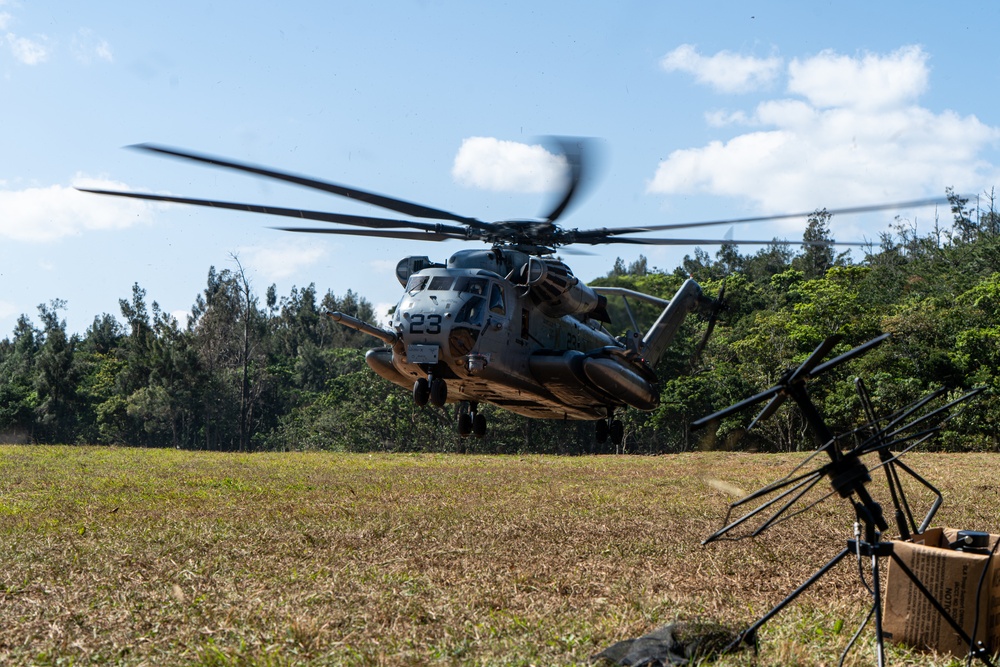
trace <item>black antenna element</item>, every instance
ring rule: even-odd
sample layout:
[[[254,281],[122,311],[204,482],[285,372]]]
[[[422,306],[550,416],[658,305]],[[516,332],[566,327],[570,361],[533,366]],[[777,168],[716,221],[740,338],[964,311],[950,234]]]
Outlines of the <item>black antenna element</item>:
[[[884,342],[891,334],[885,334],[820,365],[820,361],[843,339],[840,335],[832,336],[823,341],[799,367],[786,372],[774,387],[718,412],[693,422],[691,426],[696,429],[769,398],[769,402],[753,421],[750,428],[760,420],[770,418],[788,397],[795,402],[818,440],[821,447],[830,457],[830,463],[823,467],[820,476],[828,476],[835,492],[845,499],[856,495],[861,510],[869,515],[872,523],[880,530],[885,530],[889,527],[882,515],[881,507],[872,499],[865,486],[871,479],[866,467],[860,460],[860,452],[852,452],[845,456],[835,444],[836,438],[813,403],[806,390],[806,381],[855,357]],[[718,534],[705,541],[711,542]]]
[[[861,579],[874,600],[871,610],[843,652],[841,665],[866,625],[874,618],[879,667],[884,663],[879,559],[889,557],[970,648],[969,655],[992,667],[990,656],[982,641],[970,636],[894,552],[892,541],[882,541],[881,533],[889,528],[880,504],[873,499],[865,486],[872,481],[871,471],[883,467],[894,509],[894,519],[903,541],[926,530],[942,502],[941,492],[901,461],[899,457],[938,434],[945,423],[960,413],[953,410],[985,390],[976,388],[932,410],[929,406],[948,392],[942,387],[884,419],[877,416],[864,382],[858,377],[854,383],[868,423],[839,437],[832,432],[806,391],[807,381],[884,343],[890,336],[886,333],[828,361],[821,361],[841,341],[841,335],[826,338],[799,367],[786,371],[775,386],[692,423],[692,429],[716,423],[724,417],[767,400],[767,404],[750,425],[771,417],[785,400],[792,398],[819,443],[819,448],[783,478],[756,491],[731,504],[723,526],[702,543],[756,536],[772,526],[802,513],[835,494],[850,500],[855,512],[855,536],[844,549],[760,619],[743,631],[725,651],[732,651],[744,643],[756,645],[757,630],[848,555],[857,555],[860,570],[862,556],[870,559],[871,587]],[[930,491],[936,497],[919,526],[904,491],[900,471]],[[811,503],[803,500],[821,479],[828,477],[832,490]],[[823,451],[830,461],[806,472],[802,472]],[[869,470],[862,457],[877,454],[879,462]],[[752,526],[748,534],[733,536],[738,528]],[[842,444],[850,440],[857,444],[846,449]],[[744,511],[733,521],[733,511]]]

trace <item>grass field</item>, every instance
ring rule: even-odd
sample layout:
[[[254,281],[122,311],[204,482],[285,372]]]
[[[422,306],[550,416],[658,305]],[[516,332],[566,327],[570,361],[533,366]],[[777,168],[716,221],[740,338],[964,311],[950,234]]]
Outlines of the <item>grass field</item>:
[[[496,457],[445,455],[225,454],[112,448],[0,446],[0,661],[5,664],[214,665],[562,665],[580,663],[615,641],[643,634],[675,619],[706,620],[742,625],[755,619],[844,546],[854,518],[845,501],[833,499],[753,540],[699,545],[719,525],[730,498],[713,479],[751,491],[791,468],[797,456],[711,453],[654,457]],[[749,653],[729,656],[715,664],[835,664],[866,603],[854,564],[845,561],[763,629],[758,663]],[[917,454],[907,461],[941,487],[946,501],[934,524],[1000,531],[1000,483],[996,455]],[[948,665],[949,659],[890,648],[889,664]],[[874,664],[871,631],[846,664]]]

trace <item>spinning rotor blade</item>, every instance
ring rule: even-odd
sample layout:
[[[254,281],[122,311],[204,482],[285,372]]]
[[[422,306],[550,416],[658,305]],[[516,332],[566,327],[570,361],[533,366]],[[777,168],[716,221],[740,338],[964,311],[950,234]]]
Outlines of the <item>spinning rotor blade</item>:
[[[130,198],[226,209],[362,227],[377,230],[420,230],[415,234],[399,231],[381,234],[352,233],[387,238],[434,240],[464,239],[484,241],[499,246],[518,246],[529,253],[550,252],[555,248],[578,244],[619,244],[665,246],[767,245],[792,242],[777,239],[763,240],[648,238],[625,235],[695,227],[807,217],[817,212],[752,217],[724,220],[630,227],[617,229],[563,230],[556,223],[578,199],[589,179],[593,164],[593,140],[569,137],[553,137],[548,139],[558,147],[568,166],[567,183],[561,197],[545,218],[490,222],[340,184],[256,165],[171,147],[148,143],[130,146],[137,150],[276,180],[335,195],[424,220],[399,220],[374,216],[346,214],[204,199],[82,188],[85,192]],[[827,210],[831,214],[846,214],[948,203],[948,198],[933,198],[903,202]],[[806,246],[869,246],[871,242],[803,241],[794,242]],[[340,233],[319,229],[311,230],[295,227],[289,231],[321,233]]]
[[[476,219],[462,216],[446,211],[330,182],[220,158],[153,144],[145,143],[131,146],[135,149],[193,161],[291,183],[337,195],[419,218],[449,220],[462,223],[477,229],[490,230],[493,225]]]
[[[409,240],[430,241],[464,240],[468,238],[465,234],[459,235],[451,235],[443,233],[395,230],[360,230],[332,229],[309,227],[274,227],[273,229],[290,232],[307,233],[332,234],[386,238]]]
[[[549,223],[554,222],[567,210],[574,198],[579,192],[581,183],[585,174],[584,169],[584,158],[589,141],[585,139],[565,137],[552,137],[548,139],[560,148],[560,151],[567,161],[570,171],[568,175],[569,181],[566,191],[555,207],[545,218]]]
[[[80,191],[97,194],[153,201],[183,204],[248,212],[367,227],[375,229],[390,229],[400,227],[461,235],[466,238],[466,229],[462,227],[433,223],[334,213],[213,200],[189,198],[143,193],[82,188],[76,188]],[[324,231],[318,228],[314,231]]]
[[[700,239],[676,238],[625,238],[612,236],[598,240],[579,239],[578,234],[576,243],[607,244],[669,245],[770,245],[776,242],[776,239],[766,240]],[[793,242],[797,244],[823,247],[832,246],[868,246],[868,242],[807,241],[806,241]]]
[[[819,212],[825,211],[831,215],[841,215],[899,209],[916,208],[950,203],[948,197],[938,197],[900,202],[841,208],[837,209],[817,209],[811,212],[783,214],[699,222],[652,225],[614,230],[613,233],[621,234],[691,228],[706,226],[760,222],[799,218],[807,218]]]

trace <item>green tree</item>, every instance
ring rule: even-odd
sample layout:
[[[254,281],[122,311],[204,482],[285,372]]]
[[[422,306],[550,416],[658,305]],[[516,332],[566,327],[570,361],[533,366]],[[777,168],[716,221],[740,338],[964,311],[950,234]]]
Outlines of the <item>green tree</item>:
[[[65,308],[65,301],[55,299],[47,306],[43,304],[38,307],[40,317],[43,327],[42,334],[44,339],[37,358],[35,373],[35,386],[38,398],[36,412],[39,438],[47,442],[71,442],[75,437],[77,369],[73,363],[77,338],[67,336],[65,320],[59,320],[58,311]]]
[[[834,264],[834,253],[833,248],[829,243],[833,241],[830,232],[829,223],[832,215],[825,209],[815,211],[808,219],[807,224],[803,237],[802,254],[794,259],[792,263],[793,268],[801,271],[809,279],[823,276]]]
[[[35,410],[38,404],[38,397],[34,382],[36,361],[41,345],[42,335],[24,314],[18,318],[12,337],[0,342],[0,431],[8,440],[27,442],[35,438]]]

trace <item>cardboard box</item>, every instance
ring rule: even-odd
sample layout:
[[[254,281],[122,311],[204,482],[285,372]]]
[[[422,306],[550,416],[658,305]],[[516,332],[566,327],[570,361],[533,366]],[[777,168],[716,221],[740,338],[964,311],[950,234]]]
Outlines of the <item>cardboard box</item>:
[[[980,593],[978,623],[975,638],[984,642],[992,653],[1000,648],[1000,552],[993,557],[949,549],[948,545],[957,540],[957,530],[948,528],[932,528],[908,541],[893,541],[894,552],[912,571],[965,632],[971,636],[976,618],[977,589],[988,560],[989,568]],[[889,559],[884,606],[883,626],[886,639],[961,657],[966,656],[969,646],[893,561]],[[990,535],[990,549],[1000,536]]]

